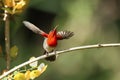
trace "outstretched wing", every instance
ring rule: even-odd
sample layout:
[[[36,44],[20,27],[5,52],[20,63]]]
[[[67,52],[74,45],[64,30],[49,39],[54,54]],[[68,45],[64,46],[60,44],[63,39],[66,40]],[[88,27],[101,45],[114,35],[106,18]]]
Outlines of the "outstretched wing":
[[[42,36],[47,37],[48,35],[48,34],[38,28],[38,27],[31,23],[27,21],[23,21],[23,24],[29,29],[34,32],[34,33],[44,35]]]
[[[74,35],[74,33],[70,31],[59,31],[57,34],[57,39],[60,40],[64,39],[68,39]]]

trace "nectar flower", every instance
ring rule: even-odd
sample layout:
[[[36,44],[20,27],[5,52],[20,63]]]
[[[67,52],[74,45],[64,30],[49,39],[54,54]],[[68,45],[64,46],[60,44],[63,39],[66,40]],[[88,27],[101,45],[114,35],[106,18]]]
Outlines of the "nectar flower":
[[[18,72],[14,77],[14,80],[26,80],[24,73],[22,73]]]
[[[25,76],[26,80],[30,80],[30,71],[29,70],[25,72]]]
[[[42,73],[41,74],[46,70],[47,67],[48,66],[43,63],[42,63],[38,66],[38,70]]]
[[[38,61],[36,61],[29,64],[29,66],[35,70],[32,70],[25,73],[29,78],[27,79],[31,78],[29,79],[34,79],[39,76],[46,70],[47,66],[48,65],[46,65],[43,63],[42,63],[38,65]],[[36,57],[31,57],[30,60],[34,60],[35,58]]]
[[[41,75],[39,74],[41,74],[39,70],[34,70],[30,72],[30,79],[34,79],[39,76]]]
[[[13,0],[6,0],[4,1],[4,5],[6,5],[8,7],[14,7],[15,5],[15,1]]]
[[[14,14],[22,11],[25,6],[27,2],[27,0],[5,0],[4,3],[5,8],[4,9],[8,12],[6,13],[13,14]]]
[[[26,4],[24,0],[19,1],[21,2],[16,3],[15,7],[13,8],[18,9],[22,9],[25,4]]]

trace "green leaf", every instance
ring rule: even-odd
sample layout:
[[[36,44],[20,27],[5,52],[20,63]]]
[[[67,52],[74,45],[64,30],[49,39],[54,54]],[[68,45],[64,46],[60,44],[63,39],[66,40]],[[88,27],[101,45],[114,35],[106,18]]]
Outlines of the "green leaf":
[[[13,46],[10,50],[10,55],[12,58],[16,58],[18,54],[18,47],[17,46]]]
[[[8,80],[8,77],[5,77],[1,80]]]
[[[14,74],[15,76],[18,72],[19,71],[14,71],[13,75]]]

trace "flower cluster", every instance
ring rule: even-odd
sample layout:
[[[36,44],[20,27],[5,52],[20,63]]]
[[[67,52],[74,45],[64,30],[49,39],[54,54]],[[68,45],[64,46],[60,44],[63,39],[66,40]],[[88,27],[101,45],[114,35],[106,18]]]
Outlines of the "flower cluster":
[[[2,8],[8,12],[6,13],[13,14],[18,13],[22,11],[25,6],[27,1],[25,0],[4,0],[3,4],[4,2],[4,8]]]
[[[2,19],[5,21],[8,15],[13,15],[19,13],[21,13],[23,11],[29,0],[0,0],[0,17],[4,17]]]
[[[16,71],[12,74],[2,79],[3,80],[31,80],[32,79],[33,80],[38,77],[46,70],[47,66],[48,65],[46,65],[43,63],[42,63],[38,65],[38,61],[36,61],[30,64],[29,65],[30,68],[26,69],[27,68],[20,70]],[[35,57],[33,57],[29,60],[35,59]]]

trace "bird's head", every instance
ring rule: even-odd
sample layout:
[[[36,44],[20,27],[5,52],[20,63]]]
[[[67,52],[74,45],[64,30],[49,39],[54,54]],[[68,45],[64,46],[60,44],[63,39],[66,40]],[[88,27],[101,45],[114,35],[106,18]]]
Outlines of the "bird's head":
[[[57,26],[52,30],[50,31],[48,35],[48,39],[47,42],[49,46],[51,46],[55,47],[57,44],[57,29],[56,31],[57,27]]]

